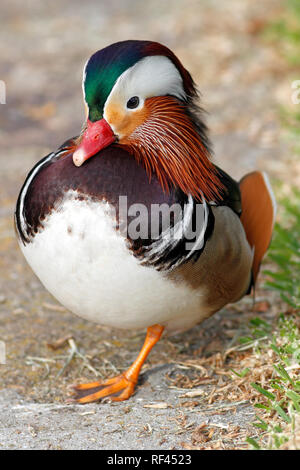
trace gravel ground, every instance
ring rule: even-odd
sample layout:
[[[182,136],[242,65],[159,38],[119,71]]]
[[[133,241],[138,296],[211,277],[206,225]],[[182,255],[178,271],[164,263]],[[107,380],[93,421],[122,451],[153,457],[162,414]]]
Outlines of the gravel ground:
[[[15,240],[12,220],[15,201],[26,174],[36,161],[69,137],[78,134],[82,124],[81,73],[86,59],[96,50],[120,39],[153,39],[164,43],[173,49],[193,75],[202,93],[202,104],[209,112],[207,119],[215,149],[215,161],[236,178],[255,168],[266,170],[273,176],[285,180],[293,178],[289,156],[279,127],[278,106],[289,101],[290,84],[283,60],[276,49],[261,38],[261,32],[270,16],[280,15],[280,1],[264,0],[257,2],[233,0],[221,1],[172,0],[141,2],[134,0],[104,2],[72,0],[52,2],[1,0],[1,47],[0,79],[6,81],[7,105],[0,104],[0,340],[5,341],[7,354],[6,365],[0,365],[0,448],[40,448],[179,449],[191,445],[193,432],[203,423],[215,424],[221,430],[236,425],[245,430],[254,415],[250,404],[235,405],[235,413],[225,407],[212,411],[201,405],[181,410],[184,390],[171,388],[166,372],[174,374],[174,365],[190,355],[209,354],[225,350],[251,313],[247,299],[241,302],[239,310],[230,307],[190,332],[160,342],[153,351],[145,368],[144,379],[133,397],[126,403],[65,406],[67,383],[94,379],[93,369],[106,376],[125,369],[135,357],[143,340],[142,332],[124,332],[96,326],[74,316],[60,307],[43,288],[23,259]],[[61,350],[53,351],[47,345],[66,335],[72,335],[79,350],[87,359],[75,358],[62,373],[68,354],[68,343]],[[233,439],[229,447],[236,448],[241,443]],[[144,407],[163,402],[160,408]],[[262,291],[258,293],[263,300],[266,294]]]
[[[190,443],[191,431],[205,423],[212,429],[227,430],[236,426],[247,427],[250,420],[254,418],[253,408],[246,404],[242,404],[237,407],[236,413],[232,415],[232,405],[221,409],[223,414],[209,413],[206,409],[196,411],[192,408],[185,410],[183,426],[183,416],[179,412],[179,403],[185,399],[179,397],[184,395],[186,391],[168,390],[167,385],[162,379],[162,373],[171,370],[171,366],[166,365],[154,368],[147,375],[147,386],[143,387],[134,400],[117,404],[89,404],[85,406],[47,403],[34,403],[28,401],[12,390],[0,392],[0,448],[12,449],[16,447],[22,449],[94,449],[126,450],[131,449],[181,449]],[[151,390],[151,403],[149,403],[149,394]],[[10,407],[6,406],[9,399]]]

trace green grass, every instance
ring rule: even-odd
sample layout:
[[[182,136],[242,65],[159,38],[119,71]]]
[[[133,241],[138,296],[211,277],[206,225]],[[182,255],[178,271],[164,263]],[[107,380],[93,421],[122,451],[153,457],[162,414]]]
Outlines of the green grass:
[[[276,41],[279,45],[284,55],[292,66],[296,66],[300,64],[299,46],[300,42],[300,4],[299,0],[285,0],[285,8],[280,19],[269,24],[265,31],[265,37]]]
[[[265,273],[272,279],[266,283],[268,287],[279,292],[282,299],[292,307],[296,309],[300,309],[300,208],[300,190],[294,189],[289,198],[285,198],[279,202],[284,211],[282,216],[284,220],[280,224],[276,223],[273,240],[269,252],[269,258],[274,262],[274,269],[265,271]]]
[[[299,329],[300,317],[300,191],[296,190],[291,191],[291,196],[280,201],[281,209],[283,214],[281,222],[276,224],[274,232],[274,237],[270,248],[269,255],[273,268],[265,272],[270,279],[267,283],[267,287],[278,292],[283,300],[289,307],[289,313],[281,313],[274,329],[269,323],[259,318],[252,319],[249,326],[249,336],[240,339],[242,343],[251,342],[259,354],[268,354],[271,350],[273,373],[271,378],[264,385],[252,381],[251,386],[260,394],[261,400],[253,406],[263,413],[256,416],[256,421],[252,424],[261,431],[259,439],[248,436],[247,441],[253,449],[278,449],[294,435],[296,418],[300,416],[300,379],[299,375],[300,363],[300,333]]]
[[[261,400],[253,406],[257,409],[261,411],[262,415],[256,414],[256,421],[252,424],[261,431],[259,439],[250,437],[246,440],[254,449],[278,449],[293,436],[295,429],[295,425],[296,415],[300,416],[300,381],[297,376],[297,372],[299,372],[300,356],[300,335],[299,330],[293,319],[286,318],[282,315],[272,338],[264,347],[271,348],[275,353],[275,362],[273,365],[274,372],[271,380],[263,386],[258,383],[251,383],[252,387],[261,395]]]

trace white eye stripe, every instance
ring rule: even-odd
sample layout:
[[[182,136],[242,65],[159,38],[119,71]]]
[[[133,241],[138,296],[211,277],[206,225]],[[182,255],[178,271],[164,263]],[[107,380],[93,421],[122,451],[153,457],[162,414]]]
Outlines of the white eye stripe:
[[[82,86],[83,98],[84,102],[88,107],[87,101],[86,103],[85,90],[85,84],[87,72],[86,70],[88,62],[89,62],[89,59],[88,59],[85,64],[83,69],[82,82]]]
[[[186,95],[183,86],[183,80],[178,70],[172,62],[166,56],[151,56],[144,58],[121,74],[108,97],[104,106],[104,118],[106,108],[112,101],[116,101],[126,107],[128,100],[134,96],[138,96],[140,100],[139,106],[134,109],[139,109],[143,103],[148,98],[157,96],[172,95],[180,99],[185,99]]]

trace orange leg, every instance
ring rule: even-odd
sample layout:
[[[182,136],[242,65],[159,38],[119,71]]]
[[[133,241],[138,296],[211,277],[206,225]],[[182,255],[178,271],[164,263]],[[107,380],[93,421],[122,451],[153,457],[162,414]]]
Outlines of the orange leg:
[[[73,387],[77,395],[71,401],[79,403],[86,403],[93,402],[105,397],[108,397],[113,401],[122,401],[128,399],[133,393],[138,380],[139,373],[148,355],[153,347],[158,341],[163,333],[164,327],[160,325],[153,325],[147,329],[147,332],[144,344],[137,358],[129,368],[127,371],[120,375],[103,382],[99,381],[84,384],[80,384]],[[117,396],[110,397],[112,395],[119,392],[122,392]],[[88,390],[93,393],[84,393]]]

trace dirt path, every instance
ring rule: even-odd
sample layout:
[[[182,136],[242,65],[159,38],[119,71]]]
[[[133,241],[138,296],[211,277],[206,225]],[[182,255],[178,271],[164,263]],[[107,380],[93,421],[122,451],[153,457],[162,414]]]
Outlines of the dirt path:
[[[232,425],[246,431],[254,411],[248,402],[227,407],[226,400],[209,409],[197,398],[197,404],[184,405],[188,397],[179,398],[197,383],[196,370],[179,364],[193,358],[226,350],[252,314],[247,299],[189,332],[174,338],[162,340],[153,351],[145,369],[148,381],[143,382],[132,399],[121,405],[90,405],[84,408],[64,405],[67,384],[94,378],[92,370],[85,367],[82,358],[74,359],[60,375],[68,355],[68,342],[61,350],[53,351],[47,345],[66,335],[72,335],[78,348],[87,356],[88,364],[105,376],[126,368],[134,358],[143,340],[143,333],[117,331],[90,324],[61,309],[36,279],[18,249],[14,235],[12,216],[17,195],[27,172],[37,160],[80,130],[83,118],[81,83],[82,66],[91,53],[112,42],[130,38],[142,39],[151,38],[164,43],[174,50],[193,75],[202,93],[203,105],[209,112],[207,119],[215,149],[215,160],[236,178],[255,168],[267,170],[273,176],[286,179],[289,163],[287,151],[281,135],[278,114],[278,105],[287,103],[290,86],[284,64],[277,51],[260,37],[267,11],[276,16],[280,1],[274,0],[257,2],[233,0],[187,1],[172,0],[143,2],[136,0],[117,2],[74,1],[49,3],[31,2],[28,7],[22,1],[2,0],[0,37],[3,48],[1,52],[0,77],[7,84],[7,105],[0,105],[0,339],[6,343],[7,363],[0,366],[1,381],[0,402],[0,448],[181,448],[192,444],[193,434],[202,423],[216,424],[216,429],[229,433]],[[244,445],[238,437],[229,441],[227,447],[236,448]],[[208,382],[202,389],[209,394],[214,386]],[[264,300],[268,293],[260,291],[257,298]],[[272,316],[272,308],[264,314]]]

